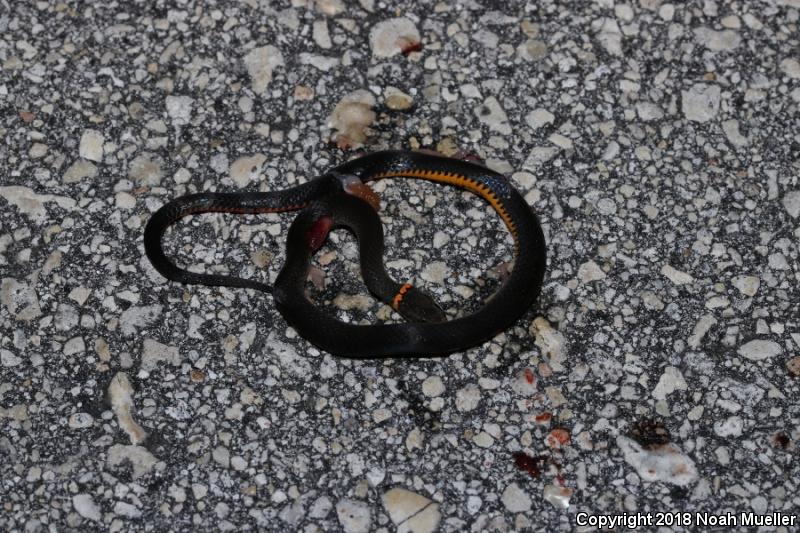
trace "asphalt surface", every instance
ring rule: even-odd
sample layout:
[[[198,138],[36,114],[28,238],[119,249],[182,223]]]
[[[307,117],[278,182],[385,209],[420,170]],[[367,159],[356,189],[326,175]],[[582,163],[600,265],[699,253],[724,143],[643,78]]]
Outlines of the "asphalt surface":
[[[798,1],[665,3],[659,0],[576,2],[471,2],[323,1],[0,2],[0,531],[298,530],[303,531],[591,531],[601,517],[640,521],[640,531],[690,530],[704,520],[726,520],[734,531],[768,514],[767,531],[793,531],[799,525],[800,433],[800,38]],[[548,270],[540,302],[513,327],[486,344],[443,359],[360,361],[337,359],[311,346],[286,325],[267,293],[170,284],[154,271],[143,254],[142,231],[151,213],[173,197],[197,191],[274,190],[303,182],[360,152],[420,148],[475,155],[510,177],[540,218],[548,238]],[[479,307],[502,280],[513,246],[498,216],[481,199],[466,192],[410,179],[379,182],[389,271],[430,291],[452,317]],[[290,214],[262,216],[203,215],[184,220],[167,233],[164,246],[179,262],[199,271],[230,273],[270,282],[282,265]],[[341,230],[322,248],[309,290],[314,299],[344,320],[374,322],[399,319],[369,297],[358,275],[356,242]]]

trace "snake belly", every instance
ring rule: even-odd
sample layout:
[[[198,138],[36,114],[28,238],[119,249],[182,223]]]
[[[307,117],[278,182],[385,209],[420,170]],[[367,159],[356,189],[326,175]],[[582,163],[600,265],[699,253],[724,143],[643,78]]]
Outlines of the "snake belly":
[[[287,259],[276,280],[273,293],[277,307],[289,324],[303,337],[315,345],[335,355],[353,358],[425,357],[442,356],[481,344],[514,324],[534,303],[540,292],[546,266],[546,247],[542,229],[530,206],[504,176],[479,165],[456,159],[419,152],[386,151],[369,154],[336,167],[336,173],[357,176],[363,183],[384,178],[415,178],[462,187],[477,194],[489,202],[502,219],[513,237],[515,257],[513,269],[495,294],[475,313],[446,322],[361,325],[342,322],[316,306],[305,296],[304,287],[314,251],[308,244],[308,235],[318,216],[313,209],[303,212],[291,226],[287,240]],[[382,252],[382,246],[370,246],[370,239],[364,239],[374,221],[369,222],[365,205],[336,210],[335,203],[328,206],[334,224],[351,228],[358,238],[362,262],[382,265],[382,258],[371,250]],[[361,214],[350,217],[352,209],[361,209]]]

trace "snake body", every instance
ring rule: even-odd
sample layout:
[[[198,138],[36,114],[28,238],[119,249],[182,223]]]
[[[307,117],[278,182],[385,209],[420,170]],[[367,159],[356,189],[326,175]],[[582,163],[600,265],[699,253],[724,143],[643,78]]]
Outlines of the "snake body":
[[[541,227],[530,207],[504,176],[475,163],[422,152],[383,151],[356,158],[305,184],[281,191],[262,193],[200,193],[177,198],[159,209],[148,222],[145,231],[145,250],[153,266],[168,279],[179,282],[252,288],[273,293],[277,308],[289,324],[306,340],[335,355],[354,358],[421,357],[441,356],[466,349],[486,341],[510,326],[532,305],[540,292],[546,264],[545,242]],[[427,294],[407,284],[397,284],[383,270],[383,235],[379,217],[367,203],[344,192],[343,177],[364,183],[384,178],[418,178],[465,188],[484,198],[501,217],[513,237],[515,256],[513,268],[497,292],[475,313],[445,322],[443,313]],[[297,210],[308,206],[292,224],[287,239],[287,259],[276,280],[274,288],[262,283],[233,277],[194,273],[178,268],[166,256],[161,248],[161,237],[168,226],[185,215],[204,212],[265,213]],[[305,295],[304,288],[313,255],[319,245],[320,234],[338,226],[347,227],[355,233],[359,243],[362,274],[371,292],[413,322],[397,324],[357,325],[340,321],[315,306]]]

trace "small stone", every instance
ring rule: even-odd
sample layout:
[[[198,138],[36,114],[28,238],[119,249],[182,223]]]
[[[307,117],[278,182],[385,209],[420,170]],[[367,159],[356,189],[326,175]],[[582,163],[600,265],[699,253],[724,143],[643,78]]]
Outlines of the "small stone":
[[[498,101],[493,95],[484,100],[480,106],[475,109],[475,113],[481,123],[489,127],[489,129],[504,135],[510,135],[512,131],[506,113]]]
[[[791,191],[786,193],[782,201],[783,205],[787,212],[792,218],[796,218],[800,217],[800,189],[795,191]]]
[[[734,15],[729,15],[722,18],[720,22],[723,27],[731,29],[739,29],[741,26],[741,22],[738,16]]]
[[[397,88],[389,85],[384,91],[384,100],[388,108],[394,110],[408,110],[413,104],[413,98],[409,95]]]
[[[376,24],[371,30],[369,36],[370,45],[373,57],[384,58],[392,57],[420,44],[420,35],[415,25],[410,19],[403,17],[398,17],[382,21]]]
[[[501,498],[504,505],[509,512],[516,513],[530,511],[532,502],[528,494],[524,491],[515,483],[511,483],[504,491]]]
[[[735,415],[714,423],[714,430],[717,435],[721,437],[738,437],[742,435],[743,431],[743,421],[741,417]]]
[[[800,376],[800,356],[795,356],[787,361],[786,366],[789,372],[796,377]]]
[[[441,231],[437,231],[434,235],[433,246],[438,249],[447,244],[451,240],[448,234]]]
[[[545,42],[537,39],[528,39],[528,40],[519,45],[517,49],[517,54],[522,60],[529,61],[538,61],[544,58],[547,54],[548,49]]]
[[[101,512],[99,506],[94,501],[91,495],[83,493],[72,496],[72,505],[77,513],[84,518],[98,522],[102,520]]]
[[[132,467],[132,479],[135,480],[150,472],[158,462],[155,456],[148,450],[141,446],[115,444],[108,449],[107,456],[107,464],[112,468],[124,463],[129,463]]]
[[[554,133],[547,138],[550,142],[563,149],[571,149],[573,146],[572,140],[567,137],[558,133]]]
[[[428,282],[442,285],[445,279],[451,274],[451,270],[446,263],[440,261],[436,261],[427,265],[423,270],[420,275],[422,279]]]
[[[569,500],[574,491],[570,488],[565,486],[553,485],[546,485],[543,491],[543,498],[556,508],[556,509],[565,510],[569,508]]]
[[[580,265],[578,271],[578,278],[582,283],[587,283],[604,279],[606,276],[605,272],[593,261],[589,261]]]
[[[657,105],[649,102],[641,102],[636,105],[637,113],[640,119],[644,121],[651,121],[661,119],[663,116],[663,112],[661,108]]]
[[[189,96],[180,96],[170,95],[166,97],[166,107],[168,115],[171,117],[173,124],[178,125],[184,125],[189,123],[191,116],[194,99]]]
[[[104,137],[102,133],[92,129],[84,131],[81,137],[79,148],[79,154],[81,158],[96,162],[102,162],[103,156],[103,149]]]
[[[243,188],[258,177],[267,158],[264,154],[259,153],[249,157],[243,157],[236,160],[231,164],[229,172],[231,177],[238,187]]]
[[[284,59],[282,53],[275,46],[267,45],[267,46],[255,48],[248,53],[244,58],[244,63],[249,75],[251,79],[251,89],[257,94],[263,94],[272,80],[273,76],[273,72],[276,68],[284,65]]]
[[[370,531],[371,519],[370,509],[366,503],[360,501],[349,499],[343,499],[336,504],[336,511],[339,522],[343,529],[347,533],[366,533]]]
[[[698,478],[698,473],[693,460],[682,452],[675,444],[671,443],[645,448],[629,437],[619,436],[617,440],[617,444],[622,452],[626,462],[635,468],[639,476],[646,482],[660,481],[680,486],[685,486],[690,484]]]
[[[680,271],[669,265],[665,264],[666,265],[662,266],[661,273],[669,279],[673,283],[676,285],[683,285],[691,283],[694,281],[694,278],[690,275],[684,272]]]
[[[82,336],[77,336],[67,341],[64,346],[63,353],[68,356],[77,354],[85,352],[86,349],[84,340]]]
[[[791,58],[786,58],[781,61],[779,65],[781,70],[788,76],[793,79],[800,79],[800,63],[797,59]]]
[[[11,367],[16,366],[22,363],[22,359],[18,357],[12,352],[6,349],[0,349],[0,365],[3,367]]]
[[[479,405],[481,398],[480,388],[474,384],[469,384],[457,391],[456,396],[456,407],[459,411],[468,412],[474,410]]]
[[[62,178],[63,183],[68,184],[79,182],[85,178],[94,178],[97,174],[97,167],[89,161],[85,159],[78,159],[67,169]]]
[[[748,139],[742,135],[739,130],[739,123],[735,118],[722,122],[723,131],[730,143],[737,147],[742,147],[748,145]]]
[[[329,49],[332,47],[327,21],[323,19],[321,19],[314,22],[312,28],[312,36],[316,44],[322,48]]]
[[[399,527],[410,518],[416,515],[432,503],[430,499],[408,490],[401,488],[393,488],[382,495],[382,503],[393,523]]]
[[[124,191],[116,192],[115,199],[115,204],[119,209],[129,210],[134,208],[136,204],[136,198],[132,195]]]
[[[526,115],[525,119],[528,126],[535,130],[540,128],[547,124],[550,124],[554,122],[555,116],[547,110],[542,108],[537,108]]]
[[[132,444],[136,445],[144,441],[147,435],[144,429],[134,420],[132,415],[134,390],[126,373],[122,372],[118,372],[109,384],[108,391],[109,401],[120,426],[128,435]]]
[[[730,51],[736,48],[740,44],[741,39],[738,33],[730,29],[717,31],[704,27],[694,28],[695,36],[699,43],[712,51]]]
[[[37,159],[43,157],[47,154],[48,150],[48,146],[42,143],[34,143],[29,150],[28,155],[31,159]]]
[[[424,380],[422,384],[422,391],[425,396],[430,397],[435,397],[439,396],[445,392],[445,387],[440,377],[438,376],[430,376]]]
[[[114,512],[116,515],[123,516],[129,518],[138,518],[142,516],[142,512],[132,504],[126,502],[118,501],[114,507]]]
[[[129,178],[138,184],[145,186],[156,186],[160,184],[163,177],[162,160],[159,156],[151,153],[143,153],[138,156],[130,163],[128,173]]]
[[[767,340],[755,339],[746,343],[739,348],[738,353],[742,356],[750,360],[757,361],[771,358],[781,354],[782,350],[779,344],[773,341]]]
[[[688,386],[681,372],[678,368],[671,366],[667,366],[664,370],[664,372],[652,392],[652,396],[656,399],[660,400],[664,400],[668,395],[677,390],[687,390]]]
[[[760,279],[755,276],[738,276],[733,278],[732,282],[735,288],[739,290],[741,294],[750,297],[754,296],[757,292],[760,286]]]
[[[482,448],[489,448],[493,446],[494,442],[494,438],[488,433],[484,431],[481,431],[472,438],[472,442],[476,445]]]
[[[73,429],[81,429],[93,426],[94,418],[90,414],[86,413],[75,413],[70,416],[68,422],[68,426]]]
[[[163,305],[158,304],[150,306],[133,306],[128,308],[120,315],[119,324],[120,330],[127,336],[131,336],[138,333],[138,329],[156,321],[161,314],[163,309]]]
[[[154,370],[160,366],[160,364],[165,362],[173,366],[179,366],[182,360],[177,347],[165,345],[154,340],[146,337],[143,342],[142,347],[140,369],[149,372]]]
[[[360,147],[366,140],[367,136],[366,129],[374,122],[376,115],[372,108],[376,105],[375,97],[367,90],[358,90],[344,96],[337,104],[328,119],[328,127],[336,131],[333,138],[341,149]]]
[[[687,91],[682,91],[682,109],[687,119],[698,122],[706,122],[712,119],[717,115],[719,108],[721,96],[721,92],[719,86],[706,84],[695,84]]]

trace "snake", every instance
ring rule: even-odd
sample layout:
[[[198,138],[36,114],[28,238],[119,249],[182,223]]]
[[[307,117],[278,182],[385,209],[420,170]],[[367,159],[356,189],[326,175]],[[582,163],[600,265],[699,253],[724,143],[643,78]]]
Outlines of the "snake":
[[[336,356],[358,359],[441,357],[482,344],[511,326],[534,304],[541,290],[546,268],[546,243],[541,225],[531,207],[505,176],[477,163],[427,152],[394,150],[374,152],[352,159],[317,177],[294,187],[271,192],[195,193],[175,198],[162,206],[149,219],[144,232],[145,253],[155,269],[168,280],[186,284],[247,288],[272,293],[276,308],[295,331],[312,344]],[[486,201],[501,218],[512,237],[514,248],[513,266],[500,286],[477,311],[450,320],[429,293],[408,283],[398,283],[387,274],[383,265],[384,242],[382,225],[377,212],[380,200],[367,183],[386,178],[413,178],[459,187],[475,193]],[[286,243],[286,259],[272,286],[263,282],[225,275],[191,272],[175,265],[164,253],[161,240],[168,227],[187,215],[212,212],[246,214],[277,213],[301,210],[289,228]],[[371,293],[402,315],[406,322],[361,325],[342,321],[315,305],[304,292],[314,255],[332,229],[343,227],[355,233],[358,244],[361,274]]]

